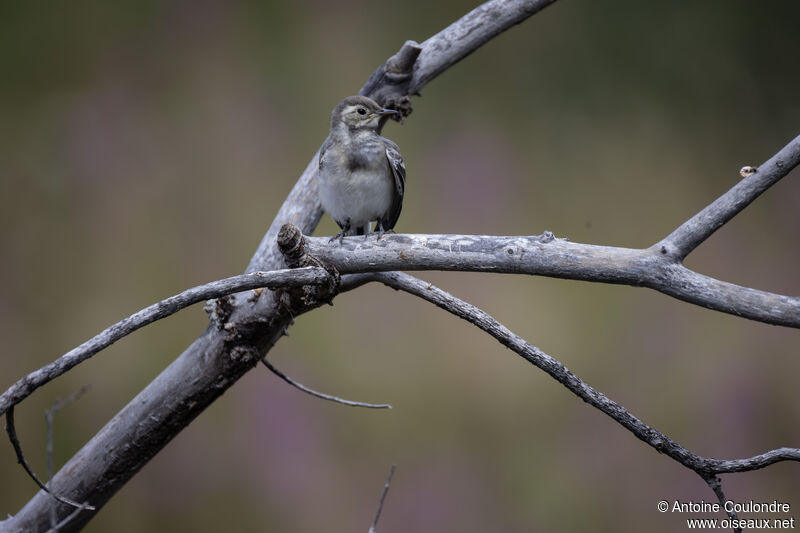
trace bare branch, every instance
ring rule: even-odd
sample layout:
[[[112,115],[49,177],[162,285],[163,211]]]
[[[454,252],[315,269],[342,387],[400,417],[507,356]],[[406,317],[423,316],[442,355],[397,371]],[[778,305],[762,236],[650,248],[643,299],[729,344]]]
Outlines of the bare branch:
[[[18,462],[35,483],[44,491],[57,501],[77,508],[94,510],[94,507],[88,506],[59,495],[50,490],[38,477],[29,465],[26,460],[23,453],[22,448],[16,433],[14,421],[14,407],[12,406],[5,412],[6,420],[6,430],[10,441],[15,451]]]
[[[374,404],[347,400],[313,390],[294,380],[282,372],[269,362],[267,358],[262,358],[262,362],[270,371],[290,385],[313,396],[326,400],[349,406],[377,409],[391,409],[391,405],[387,404]]]
[[[648,287],[681,300],[715,310],[771,324],[800,328],[800,298],[776,294],[740,286],[702,275],[687,268],[656,246],[646,249],[634,249],[583,244],[556,238],[547,232],[540,236],[420,235],[399,234],[385,236],[379,240],[360,237],[345,237],[342,244],[329,242],[326,237],[305,237],[306,253],[342,274],[382,271],[440,270],[527,274],[569,279]]]
[[[91,509],[92,508],[85,503],[73,511],[63,519],[55,525],[46,531],[46,533],[59,533],[62,529],[64,527],[77,517],[82,511]]]
[[[53,460],[54,452],[54,419],[57,412],[79,398],[89,390],[89,386],[84,384],[80,389],[64,399],[57,399],[49,408],[45,410],[46,434],[46,457],[47,461],[46,470],[46,474],[48,481],[52,476],[54,472]]]
[[[258,288],[268,288],[295,287],[307,285],[321,285],[329,282],[330,276],[323,268],[307,268],[278,270],[269,272],[255,272],[226,278],[188,289],[139,311],[107,328],[91,339],[61,356],[53,362],[29,374],[7,389],[0,397],[0,415],[30,395],[39,387],[53,380],[118,340],[155,321],[169,316],[184,308],[199,302],[227,295],[235,292]]]
[[[800,136],[798,136],[762,165],[754,173],[742,172],[745,177],[731,189],[683,224],[659,243],[670,254],[682,260],[699,245],[769,188],[785,176],[800,163]]]
[[[376,513],[371,526],[368,533],[375,533],[378,521],[380,517],[385,500],[387,494],[391,484],[392,478],[396,468],[396,464],[393,464],[390,469],[390,471],[382,491]]]
[[[716,495],[721,508],[725,510],[726,514],[732,519],[738,519],[738,515],[734,510],[728,511],[725,505],[727,499],[722,488],[721,480],[714,474],[704,474],[700,475]],[[741,528],[738,527],[733,530],[738,533],[741,533]]]
[[[513,333],[495,319],[480,309],[422,280],[401,272],[384,272],[372,274],[373,279],[395,289],[404,291],[419,297],[471,323],[487,333],[532,364],[548,374],[584,401],[606,414],[650,446],[699,474],[704,479],[716,474],[757,470],[780,461],[800,461],[800,449],[790,448],[781,448],[748,458],[735,460],[721,460],[702,457],[688,450],[662,433],[647,425],[621,406],[584,382],[558,361]]]
[[[51,480],[54,473],[54,428],[55,416],[57,412],[79,398],[89,390],[89,386],[85,385],[62,401],[59,397],[45,412],[46,434],[46,443],[45,447],[46,453],[46,477],[48,483]],[[51,509],[51,524],[53,528],[57,530],[58,526],[58,521],[55,509]],[[78,509],[82,510],[86,504]]]

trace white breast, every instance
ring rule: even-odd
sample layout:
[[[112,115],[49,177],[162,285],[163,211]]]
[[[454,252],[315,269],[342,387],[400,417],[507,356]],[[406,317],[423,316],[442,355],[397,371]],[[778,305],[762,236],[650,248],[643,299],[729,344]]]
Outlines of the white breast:
[[[392,203],[395,187],[392,174],[382,144],[376,143],[363,153],[366,165],[353,170],[348,168],[346,158],[330,150],[325,152],[319,176],[319,190],[322,206],[337,222],[346,223],[349,219],[352,229],[379,219],[387,213]]]
[[[357,227],[378,219],[384,215],[390,208],[394,192],[394,183],[390,181],[388,172],[379,172],[374,169],[361,169],[351,172],[340,165],[325,172],[321,173],[319,182],[320,192],[320,199],[324,209],[337,221],[345,223],[349,218],[352,227]]]

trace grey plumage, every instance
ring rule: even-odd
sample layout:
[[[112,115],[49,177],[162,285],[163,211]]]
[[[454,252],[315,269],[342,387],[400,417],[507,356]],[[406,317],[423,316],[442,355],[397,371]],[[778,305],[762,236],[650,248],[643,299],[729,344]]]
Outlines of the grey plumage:
[[[382,107],[369,98],[361,96],[350,96],[339,103],[332,112],[330,134],[321,148],[319,160],[319,193],[322,206],[342,229],[339,238],[347,234],[368,234],[370,223],[377,220],[376,229],[380,235],[393,229],[401,212],[405,185],[405,169],[402,157],[396,144],[378,134],[379,127],[385,116],[397,112]]]

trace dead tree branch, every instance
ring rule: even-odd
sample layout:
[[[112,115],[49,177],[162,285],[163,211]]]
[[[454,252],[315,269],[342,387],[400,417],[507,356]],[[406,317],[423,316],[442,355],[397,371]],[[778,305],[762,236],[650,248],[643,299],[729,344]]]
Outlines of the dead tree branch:
[[[359,407],[375,409],[391,409],[391,405],[387,404],[374,404],[349,400],[316,391],[296,381],[285,374],[266,359],[262,358],[262,362],[271,372],[290,385],[305,393],[315,397],[344,405],[355,407]]]
[[[381,272],[365,276],[364,281],[369,277],[390,287],[419,297],[467,321],[492,336],[502,344],[548,374],[581,399],[610,417],[644,442],[698,474],[709,486],[718,498],[725,500],[718,474],[757,470],[781,461],[800,461],[800,449],[784,447],[744,459],[722,460],[699,456],[637,418],[626,409],[586,383],[555,359],[515,334],[487,313],[473,305],[463,301],[429,283],[402,272]]]
[[[9,439],[16,454],[18,462],[29,476],[40,488],[40,489],[48,494],[55,500],[64,504],[77,508],[84,508],[83,505],[50,490],[38,477],[29,465],[25,457],[19,440],[16,432],[14,418],[14,409],[12,405],[6,413],[6,429]],[[93,510],[93,507],[85,507],[88,509]]]
[[[767,323],[800,328],[800,298],[757,290],[714,279],[691,270],[659,251],[658,247],[634,249],[575,243],[556,238],[549,234],[537,236],[425,235],[398,234],[365,240],[361,237],[346,237],[342,244],[329,244],[327,238],[305,237],[308,253],[342,274],[402,270],[406,271],[435,270],[527,274],[587,281],[621,284],[651,288],[684,301],[719,311]]]
[[[396,465],[393,464],[390,469],[390,471],[381,493],[378,506],[372,523],[368,533],[375,533],[377,526],[377,524],[381,514],[385,500],[387,494],[391,484],[392,478],[396,469]]]

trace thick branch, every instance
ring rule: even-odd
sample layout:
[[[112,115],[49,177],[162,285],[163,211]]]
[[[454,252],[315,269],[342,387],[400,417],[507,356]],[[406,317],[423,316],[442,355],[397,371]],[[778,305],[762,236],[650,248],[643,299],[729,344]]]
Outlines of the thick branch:
[[[785,176],[800,163],[800,136],[798,136],[772,157],[758,168],[757,172],[744,178],[727,192],[683,224],[660,243],[670,253],[682,260],[700,244],[758,197],[771,186]]]
[[[584,401],[606,414],[647,444],[701,475],[705,479],[717,474],[749,471],[763,468],[780,461],[800,461],[800,449],[790,448],[780,448],[749,458],[734,460],[722,460],[702,457],[688,450],[659,431],[647,425],[622,406],[587,384],[558,361],[512,332],[487,313],[422,280],[401,272],[383,272],[372,274],[372,279],[395,289],[404,291],[419,297],[473,324],[534,365],[548,374]]]
[[[771,324],[800,328],[800,298],[776,294],[744,287],[711,278],[695,272],[676,262],[673,256],[666,254],[657,246],[647,249],[633,249],[573,243],[547,233],[541,236],[417,235],[390,235],[380,238],[346,237],[342,244],[329,242],[327,238],[304,237],[306,253],[343,274],[401,270],[440,270],[527,274],[570,279],[648,287],[682,300],[715,310]]]

